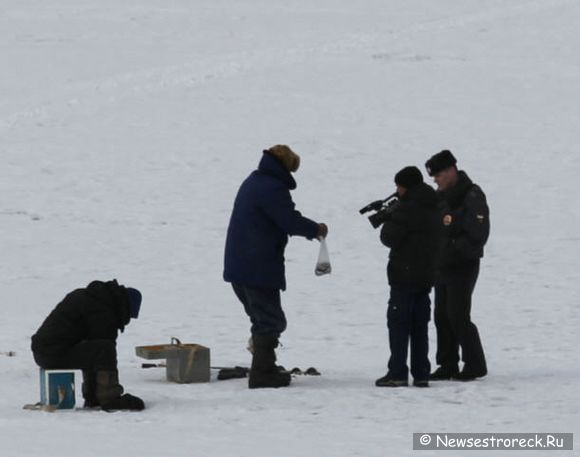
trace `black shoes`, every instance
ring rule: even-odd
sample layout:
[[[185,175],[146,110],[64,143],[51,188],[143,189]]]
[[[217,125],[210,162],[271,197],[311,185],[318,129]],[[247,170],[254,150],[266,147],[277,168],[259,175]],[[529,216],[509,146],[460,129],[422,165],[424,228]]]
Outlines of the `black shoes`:
[[[145,405],[143,401],[138,397],[134,396],[130,394],[123,394],[122,396],[111,399],[105,403],[102,403],[101,406],[103,410],[108,412],[120,410],[135,411],[141,411],[145,409]]]
[[[434,381],[439,381],[450,380],[454,378],[454,377],[458,375],[459,371],[457,367],[450,368],[441,366],[442,367],[437,368],[434,372],[429,375],[429,380]]]
[[[375,385],[378,387],[403,387],[408,386],[408,381],[405,379],[395,379],[393,378],[388,374],[380,378],[375,381]]]
[[[404,379],[396,379],[388,374],[380,378],[375,381],[375,385],[378,387],[408,387],[408,380]],[[421,380],[413,379],[413,386],[418,387],[429,387],[428,380]]]
[[[483,369],[475,370],[463,367],[465,368],[462,371],[454,376],[453,379],[459,381],[466,382],[475,380],[475,379],[483,377],[487,375],[487,369]]]
[[[98,403],[104,411],[116,411],[120,410],[139,411],[145,409],[145,404],[141,398],[128,394],[123,394],[123,388],[119,383],[117,370],[101,370],[96,372],[96,387],[95,396]],[[85,399],[85,406],[89,407],[90,405],[95,406],[91,397]]]
[[[460,373],[455,367],[451,368],[441,366],[434,372],[430,375],[429,379],[432,381],[442,381],[446,380],[467,381],[471,381],[476,379],[487,375],[487,368],[479,369],[472,369],[468,367],[464,367]]]

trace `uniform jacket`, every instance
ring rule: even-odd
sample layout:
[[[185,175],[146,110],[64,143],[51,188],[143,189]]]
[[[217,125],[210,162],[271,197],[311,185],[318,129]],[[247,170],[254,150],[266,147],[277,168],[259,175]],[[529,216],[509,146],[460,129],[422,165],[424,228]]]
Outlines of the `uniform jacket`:
[[[465,172],[460,171],[458,183],[452,188],[446,191],[439,192],[440,201],[439,206],[441,221],[440,254],[438,263],[440,270],[460,270],[464,267],[477,262],[484,256],[484,248],[490,233],[490,225],[489,210],[485,195],[479,186],[473,183]]]

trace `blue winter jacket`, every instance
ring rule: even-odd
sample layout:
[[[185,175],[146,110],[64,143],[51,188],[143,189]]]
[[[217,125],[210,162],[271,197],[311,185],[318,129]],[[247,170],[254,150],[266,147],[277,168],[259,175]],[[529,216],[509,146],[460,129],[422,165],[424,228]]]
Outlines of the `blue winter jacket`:
[[[228,229],[225,251],[224,281],[249,286],[286,290],[284,253],[288,240],[288,235],[298,235],[311,239],[316,237],[319,227],[317,223],[301,215],[296,209],[289,192],[298,186],[290,173],[278,159],[265,152],[258,168],[242,183],[236,198]]]

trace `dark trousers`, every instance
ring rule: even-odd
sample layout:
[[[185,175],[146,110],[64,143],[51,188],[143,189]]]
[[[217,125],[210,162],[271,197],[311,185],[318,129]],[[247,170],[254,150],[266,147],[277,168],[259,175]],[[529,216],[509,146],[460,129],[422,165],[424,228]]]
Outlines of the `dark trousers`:
[[[472,303],[472,295],[479,272],[479,261],[453,274],[446,274],[443,282],[435,287],[435,304],[434,317],[437,334],[437,349],[436,360],[438,365],[453,370],[457,370],[459,359],[459,347],[461,347],[462,357],[465,364],[464,369],[478,372],[487,370],[485,357],[477,327],[471,320],[470,314]]]
[[[391,354],[388,364],[388,375],[394,379],[401,380],[406,380],[408,376],[407,358],[409,342],[411,347],[411,372],[414,380],[428,380],[430,371],[430,363],[428,357],[428,323],[430,319],[430,308],[429,289],[417,289],[401,286],[391,286],[389,303],[387,313],[387,324],[389,332],[389,339]]]
[[[96,371],[100,370],[111,371],[117,369],[117,360],[116,345],[115,341],[109,340],[86,340],[65,350],[55,351],[49,348],[45,351],[38,351],[34,352],[34,359],[39,366],[46,369],[71,369],[92,370]]]
[[[243,305],[245,310],[251,321],[251,331],[252,335],[259,335],[279,337],[282,332],[286,329],[287,323],[286,318],[281,306],[280,289],[261,288],[251,287],[238,284],[232,284],[233,290],[240,301]]]

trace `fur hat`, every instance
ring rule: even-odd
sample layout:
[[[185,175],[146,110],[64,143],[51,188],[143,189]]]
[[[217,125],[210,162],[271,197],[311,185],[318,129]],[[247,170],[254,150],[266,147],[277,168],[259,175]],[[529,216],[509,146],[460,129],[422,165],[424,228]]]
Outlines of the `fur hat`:
[[[275,157],[291,172],[296,172],[300,165],[300,157],[286,145],[275,145],[264,151],[265,153],[269,153]]]
[[[452,166],[455,166],[457,162],[456,158],[453,155],[449,150],[442,150],[442,151],[434,155],[426,162],[425,166],[427,171],[430,176],[434,176],[440,172]]]
[[[397,185],[405,188],[410,189],[422,183],[423,183],[423,177],[420,171],[417,167],[413,166],[408,166],[399,171],[395,176],[394,180]]]

